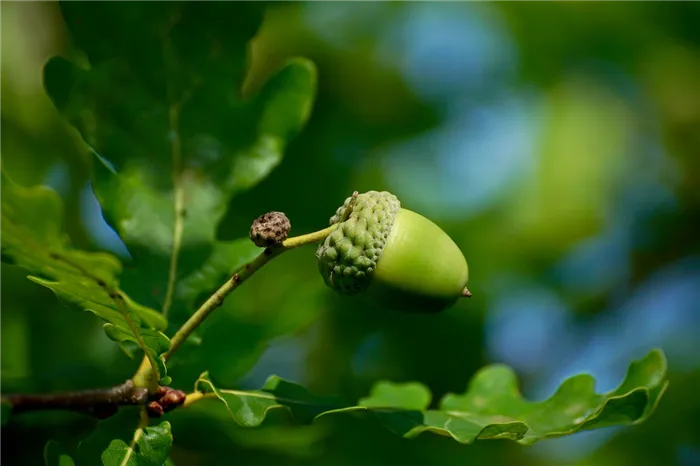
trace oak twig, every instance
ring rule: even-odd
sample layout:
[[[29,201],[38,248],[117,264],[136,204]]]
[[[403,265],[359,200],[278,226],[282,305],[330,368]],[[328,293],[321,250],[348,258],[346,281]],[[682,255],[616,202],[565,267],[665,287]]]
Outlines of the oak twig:
[[[103,419],[115,414],[121,406],[142,406],[148,417],[158,417],[182,405],[185,401],[186,395],[183,391],[161,386],[153,393],[149,393],[147,388],[136,386],[130,378],[123,384],[107,388],[46,394],[16,394],[3,396],[2,400],[11,406],[13,414],[24,412],[46,410],[66,410],[86,413]]]
[[[265,248],[255,259],[245,264],[237,271],[197,309],[172,337],[170,348],[163,356],[166,363],[178,349],[196,329],[211,313],[222,305],[226,297],[257,271],[274,258],[285,252],[303,245],[313,244],[323,240],[335,230],[338,224],[334,224],[324,229],[311,233],[294,237],[288,238],[278,245]],[[132,378],[138,385],[143,386],[149,383],[152,378],[153,367],[144,360]],[[345,216],[351,210],[354,202],[351,202],[344,214]]]
[[[143,406],[142,412],[149,417],[159,417],[171,410],[181,406],[187,406],[203,396],[198,394],[187,395],[182,391],[159,386],[153,376],[157,368],[156,364],[146,355],[133,377],[120,385],[107,388],[48,394],[15,394],[2,397],[2,402],[10,404],[14,413],[43,410],[68,410],[87,413],[100,418],[106,418],[116,413],[120,406],[135,405]],[[182,344],[211,313],[222,305],[225,298],[246,280],[271,260],[283,253],[297,247],[322,241],[337,228],[337,223],[316,232],[285,239],[282,243],[265,248],[253,261],[245,264],[202,304],[172,337],[170,348],[162,357],[167,361]],[[342,216],[346,219],[353,208],[357,195],[356,191]],[[131,328],[135,335],[139,337],[137,329]]]
[[[222,305],[226,297],[248,278],[270,261],[284,252],[303,245],[315,243],[324,239],[335,229],[337,225],[333,225],[325,229],[312,233],[286,239],[278,246],[265,248],[257,257],[250,262],[245,264],[235,273],[215,292],[211,295],[179,330],[172,336],[170,348],[163,358],[167,361],[172,355],[189,336],[206,318],[209,314]]]
[[[148,389],[134,386],[133,381],[129,379],[122,384],[107,388],[45,394],[16,394],[3,396],[3,401],[11,404],[13,414],[23,412],[46,410],[67,410],[87,413],[100,418],[105,418],[115,414],[120,406],[144,404],[148,398]]]

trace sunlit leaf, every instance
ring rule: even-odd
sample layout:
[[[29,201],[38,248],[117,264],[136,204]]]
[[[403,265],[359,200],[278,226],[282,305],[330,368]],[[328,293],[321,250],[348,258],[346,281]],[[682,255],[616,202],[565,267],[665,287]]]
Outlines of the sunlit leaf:
[[[653,350],[642,359],[631,363],[624,381],[617,389],[600,395],[594,391],[595,380],[589,375],[583,374],[568,378],[550,398],[541,402],[530,402],[520,395],[515,374],[510,368],[499,364],[485,367],[475,375],[464,394],[448,394],[442,399],[438,410],[427,409],[431,396],[427,388],[414,382],[396,383],[379,382],[373,389],[369,397],[361,399],[357,405],[344,403],[334,399],[317,397],[302,387],[275,376],[271,376],[260,391],[242,391],[217,388],[205,372],[194,386],[204,397],[218,399],[237,423],[247,427],[258,426],[263,422],[269,410],[286,407],[300,423],[310,423],[323,416],[342,413],[363,412],[375,417],[388,429],[406,438],[413,438],[426,431],[450,437],[463,444],[469,444],[478,439],[509,439],[524,444],[531,444],[549,437],[569,435],[581,431],[616,425],[630,425],[642,422],[651,415],[668,385],[666,378],[667,365],[664,354],[659,350]]]
[[[185,318],[193,310],[177,299],[176,282],[198,270],[213,253],[217,226],[234,194],[255,186],[281,161],[286,143],[301,130],[309,116],[315,93],[315,67],[309,60],[292,58],[267,82],[253,99],[242,96],[248,46],[262,19],[262,6],[252,2],[167,2],[122,4],[65,2],[60,9],[76,46],[85,52],[89,66],[77,65],[57,56],[46,64],[44,76],[46,90],[59,111],[76,127],[97,158],[93,183],[107,221],[114,227],[127,246],[137,266],[127,271],[122,281],[125,288],[141,301],[153,307],[173,308],[176,322]],[[196,280],[190,283],[188,295],[202,292]]]
[[[429,390],[423,385],[419,383],[413,382],[397,384],[391,382],[383,381],[376,384],[373,388],[371,396],[360,400],[358,404],[370,408],[376,407],[380,408],[390,406],[406,410],[425,410],[430,403],[432,396]]]
[[[169,339],[159,331],[166,327],[167,322],[161,314],[135,302],[119,289],[119,276],[122,264],[112,255],[101,252],[89,252],[72,249],[61,227],[62,215],[62,202],[55,192],[43,186],[26,188],[15,183],[3,169],[2,175],[2,259],[28,270],[32,274],[29,279],[52,290],[60,300],[70,307],[91,312],[107,322],[105,328],[107,335],[121,343],[128,341],[139,342],[131,327],[145,336],[144,340],[147,350],[160,354],[169,348]]]
[[[173,439],[169,422],[165,421],[158,425],[144,428],[137,431],[134,436],[135,444],[133,448],[128,444],[120,439],[113,440],[108,447],[102,454],[102,461],[105,466],[161,466],[168,461],[169,452],[172,445]]]

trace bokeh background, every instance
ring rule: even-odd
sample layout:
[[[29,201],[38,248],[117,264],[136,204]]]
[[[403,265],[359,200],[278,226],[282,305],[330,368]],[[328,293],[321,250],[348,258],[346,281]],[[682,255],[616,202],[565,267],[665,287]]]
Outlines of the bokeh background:
[[[658,346],[668,354],[671,384],[656,413],[641,426],[592,432],[524,447],[500,440],[465,446],[429,434],[408,442],[372,423],[343,419],[302,428],[281,421],[244,431],[217,414],[183,414],[175,432],[175,464],[224,464],[385,465],[391,463],[425,465],[700,465],[700,87],[700,4],[693,2],[571,2],[559,3],[285,2],[271,5],[251,49],[252,61],[248,85],[254,87],[288,56],[303,55],[317,63],[319,94],[308,127],[288,148],[284,161],[263,183],[235,200],[218,232],[222,240],[245,236],[252,218],[271,209],[287,212],[296,234],[319,229],[352,190],[387,189],[400,197],[404,206],[432,218],[454,238],[469,260],[472,297],[439,316],[397,316],[351,308],[326,288],[317,272],[312,249],[295,250],[271,264],[234,295],[211,320],[231,332],[231,339],[246,340],[251,325],[277,325],[283,335],[257,349],[261,358],[241,360],[221,347],[211,364],[243,366],[239,388],[257,388],[271,373],[300,382],[315,392],[363,397],[376,380],[418,380],[431,388],[436,402],[447,392],[462,392],[473,373],[485,364],[503,361],[518,371],[524,396],[544,400],[565,377],[581,372],[594,374],[599,392],[612,389],[622,380],[629,361]],[[65,199],[65,225],[75,246],[124,254],[124,247],[103,220],[89,183],[92,160],[51,104],[42,87],[42,67],[51,56],[64,54],[70,46],[56,3],[2,2],[2,165],[20,184],[50,184]],[[98,318],[64,309],[49,290],[27,281],[22,270],[2,263],[2,391],[75,389],[117,383],[130,375],[138,361],[129,360],[104,336]],[[70,414],[26,417],[2,436],[2,455],[7,464],[40,464],[44,442],[90,431],[91,421]]]

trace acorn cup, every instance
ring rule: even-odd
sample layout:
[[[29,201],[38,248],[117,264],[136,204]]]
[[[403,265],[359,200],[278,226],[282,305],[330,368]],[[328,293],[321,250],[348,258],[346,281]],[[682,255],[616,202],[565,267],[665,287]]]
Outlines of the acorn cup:
[[[326,284],[342,296],[361,296],[382,307],[408,313],[421,313],[434,314],[445,310],[452,306],[462,297],[471,297],[470,293],[466,287],[468,280],[468,265],[463,253],[450,237],[432,221],[412,211],[402,208],[397,197],[388,192],[369,191],[360,195],[348,197],[330,220],[331,225],[340,224],[317,248],[316,255],[320,272]]]

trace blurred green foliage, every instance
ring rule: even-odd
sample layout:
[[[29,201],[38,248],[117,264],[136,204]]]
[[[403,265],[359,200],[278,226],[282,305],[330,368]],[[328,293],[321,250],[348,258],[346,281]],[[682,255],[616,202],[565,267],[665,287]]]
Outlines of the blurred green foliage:
[[[217,126],[227,119],[224,88],[236,93],[235,78],[248,68],[242,96],[265,95],[264,83],[291,57],[305,56],[316,66],[318,91],[308,124],[284,149],[284,158],[258,185],[224,203],[214,237],[224,245],[246,236],[251,220],[267,210],[285,211],[296,234],[319,229],[352,190],[388,189],[407,207],[433,219],[453,237],[469,260],[473,298],[438,316],[401,316],[351,307],[323,286],[311,250],[290,251],[255,276],[206,322],[201,334],[218,336],[202,351],[227,384],[254,390],[273,372],[308,387],[313,393],[359,399],[379,380],[421,381],[438,401],[448,393],[463,393],[469,379],[485,364],[504,361],[516,369],[526,398],[544,400],[567,375],[588,370],[608,389],[622,379],[627,363],[659,345],[668,355],[671,384],[655,415],[642,425],[547,441],[528,448],[509,442],[478,442],[467,447],[434,435],[405,440],[376,423],[349,417],[329,418],[310,426],[297,426],[277,412],[257,429],[241,429],[215,408],[171,413],[174,464],[221,464],[221,457],[254,464],[406,464],[619,465],[691,465],[700,463],[700,430],[697,425],[700,360],[695,337],[700,330],[700,208],[699,183],[700,123],[700,9],[697,3],[381,3],[273,3],[259,13],[260,29],[246,15],[212,18],[212,30],[254,37],[249,51],[235,50],[229,76],[204,77],[212,92],[201,103],[208,116],[192,123],[228,137],[256,138],[254,122],[243,118],[239,128]],[[85,42],[71,43],[57,3],[2,2],[2,165],[20,185],[49,184],[64,200],[63,224],[76,249],[110,251],[126,260],[125,249],[101,218],[118,218],[98,206],[89,179],[100,163],[53,106],[43,82],[43,68],[55,54],[82,64]],[[2,392],[44,392],[118,384],[131,375],[139,361],[125,357],[90,314],[66,312],[51,291],[29,281],[19,267],[2,263]],[[2,458],[9,464],[40,464],[48,438],[70,446],[93,431],[96,421],[69,412],[21,416],[3,431]],[[98,82],[117,108],[133,106],[156,112],[159,106],[124,94],[135,75]],[[159,143],[138,120],[115,111],[136,132],[132,140],[112,140],[151,156],[141,148]],[[182,356],[169,372],[178,388],[189,390],[199,373]],[[81,24],[108,37],[115,17],[106,13]],[[130,44],[147,55],[152,44],[135,33]],[[146,183],[170,182],[168,169],[145,178]],[[239,348],[251,347],[261,359],[245,360]],[[231,246],[232,263],[249,254]],[[165,281],[168,261],[152,279]],[[183,302],[201,299],[183,291]],[[112,199],[124,200],[118,189]]]

